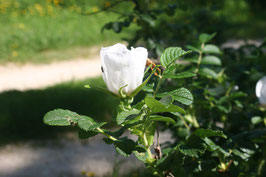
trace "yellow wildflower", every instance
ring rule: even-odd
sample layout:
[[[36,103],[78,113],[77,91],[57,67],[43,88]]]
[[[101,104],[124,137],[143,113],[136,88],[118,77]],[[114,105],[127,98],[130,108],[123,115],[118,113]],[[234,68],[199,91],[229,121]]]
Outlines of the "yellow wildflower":
[[[98,12],[99,10],[99,8],[95,6],[92,8],[93,13],[94,12]]]
[[[18,56],[18,52],[16,51],[12,51],[12,55],[13,57],[17,57]]]

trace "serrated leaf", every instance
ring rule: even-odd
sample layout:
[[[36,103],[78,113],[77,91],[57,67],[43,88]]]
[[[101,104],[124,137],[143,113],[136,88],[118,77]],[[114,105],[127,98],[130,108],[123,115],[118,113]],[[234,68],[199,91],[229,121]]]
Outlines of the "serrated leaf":
[[[185,88],[181,88],[176,90],[175,90],[171,92],[170,93],[174,100],[186,105],[189,105],[193,103],[193,96],[189,90]]]
[[[206,33],[202,33],[201,35],[200,33],[199,40],[201,43],[206,43],[212,39],[216,34],[216,33],[211,34],[211,35]]]
[[[215,45],[211,44],[206,44],[208,45],[205,45],[203,49],[203,53],[208,53],[221,54],[221,52],[219,48]]]
[[[77,113],[67,110],[60,109],[57,109],[50,111],[47,113],[45,115],[43,119],[44,123],[48,125],[55,126],[68,126],[72,124],[73,123],[77,123],[79,116]]]
[[[178,145],[178,150],[183,154],[187,156],[194,157],[198,158],[200,155],[204,153],[206,149],[206,145],[205,144],[201,138],[193,134],[186,139],[185,143]]]
[[[174,125],[175,125],[175,122],[172,118],[168,117],[161,116],[157,115],[153,115],[151,116],[150,116],[149,120],[154,121],[161,121],[170,123]]]
[[[204,56],[202,59],[201,64],[205,64],[214,65],[221,66],[221,61],[218,57],[211,55],[207,55],[209,56]]]
[[[165,105],[154,98],[152,97],[146,97],[145,100],[146,105],[152,110],[152,114],[162,112],[174,112],[185,113],[185,111],[181,108],[177,106],[172,104],[169,106],[168,107],[166,106]]]
[[[82,129],[86,131],[91,131],[95,130],[95,129],[100,127],[106,124],[106,122],[98,123],[95,122],[92,118],[85,116],[80,116],[80,118],[78,120],[78,126]]]
[[[209,129],[198,128],[200,129],[198,129],[193,133],[196,135],[202,138],[214,136],[218,136],[223,138],[227,138],[227,136],[221,131]]]
[[[218,78],[218,74],[216,72],[209,68],[202,68],[199,70],[199,74],[208,78],[213,79],[217,79]]]
[[[181,49],[183,48],[177,47],[170,47],[166,49],[163,53],[160,58],[160,61],[163,67],[167,68],[170,64],[174,62],[178,59],[187,54],[191,52],[192,51],[185,51]]]
[[[166,92],[157,94],[157,97],[162,97],[166,95],[171,95],[174,100],[186,105],[189,105],[193,103],[193,96],[189,90],[185,88],[181,88],[170,92]]]
[[[117,125],[119,125],[123,123],[127,120],[131,120],[137,117],[140,112],[140,110],[134,109],[130,110],[126,110],[118,113],[116,119]]]
[[[163,75],[169,75],[173,74],[173,72],[181,65],[177,64],[172,64],[170,65],[164,70]]]
[[[164,78],[179,79],[187,78],[196,76],[196,74],[195,73],[187,72],[180,72],[182,73],[169,74],[171,73],[167,74],[164,74],[163,76]]]

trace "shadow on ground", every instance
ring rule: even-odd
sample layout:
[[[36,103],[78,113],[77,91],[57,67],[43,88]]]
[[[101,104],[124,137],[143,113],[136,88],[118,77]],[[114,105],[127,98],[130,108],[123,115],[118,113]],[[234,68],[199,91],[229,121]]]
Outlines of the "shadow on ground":
[[[0,139],[1,143],[5,143],[13,141],[35,139],[39,139],[55,137],[56,133],[72,129],[74,128],[58,127],[52,127],[44,125],[42,120],[45,113],[56,108],[69,109],[80,114],[89,116],[99,121],[106,121],[111,122],[112,113],[115,109],[118,103],[118,100],[108,95],[94,89],[88,89],[84,88],[84,85],[90,83],[91,85],[104,86],[104,84],[101,78],[97,78],[80,82],[73,82],[59,85],[41,90],[32,90],[23,92],[17,91],[9,91],[0,94]]]

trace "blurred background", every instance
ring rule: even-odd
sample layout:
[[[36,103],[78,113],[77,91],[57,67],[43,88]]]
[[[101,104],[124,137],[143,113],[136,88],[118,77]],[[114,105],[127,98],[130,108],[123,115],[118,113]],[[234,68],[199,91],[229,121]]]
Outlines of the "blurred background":
[[[118,172],[123,159],[118,159],[113,148],[105,145],[97,138],[87,141],[79,141],[75,129],[60,127],[49,127],[43,124],[42,118],[46,112],[56,108],[70,109],[81,114],[90,116],[100,121],[106,121],[111,123],[108,128],[113,128],[112,115],[119,101],[98,91],[84,88],[86,84],[105,87],[101,76],[99,54],[100,48],[119,42],[133,46],[143,46],[149,49],[149,57],[157,59],[165,48],[171,46],[180,46],[184,48],[196,41],[200,33],[217,33],[212,42],[223,49],[222,63],[230,65],[235,61],[229,59],[245,55],[243,46],[247,46],[253,57],[262,56],[257,54],[258,48],[265,44],[266,30],[266,1],[261,0],[138,0],[18,0],[0,0],[0,145],[0,177],[17,176],[100,176],[104,175],[109,176]],[[242,65],[244,70],[252,73],[253,83],[265,74],[266,64],[253,66],[251,61]],[[142,170],[134,170],[124,176],[141,176]],[[254,85],[247,91],[254,95]],[[237,68],[241,72],[237,66],[232,65],[230,72]],[[259,51],[265,54],[265,49]],[[132,159],[132,164],[136,161]]]

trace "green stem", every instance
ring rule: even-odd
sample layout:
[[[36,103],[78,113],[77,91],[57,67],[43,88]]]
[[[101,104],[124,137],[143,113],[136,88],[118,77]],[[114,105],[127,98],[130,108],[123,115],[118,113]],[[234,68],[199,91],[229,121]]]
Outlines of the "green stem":
[[[110,135],[105,132],[100,128],[98,128],[96,129],[100,132],[98,133],[101,133],[106,136],[110,139],[114,141],[116,141],[118,140],[114,137]]]
[[[153,96],[155,97],[161,85],[162,81],[162,75],[159,75],[159,80],[155,91]]]
[[[203,52],[202,51],[205,45],[206,44],[202,43],[200,53],[199,51],[199,55],[197,63],[197,67],[195,71],[196,75],[199,71],[199,68],[201,64],[203,55]]]

